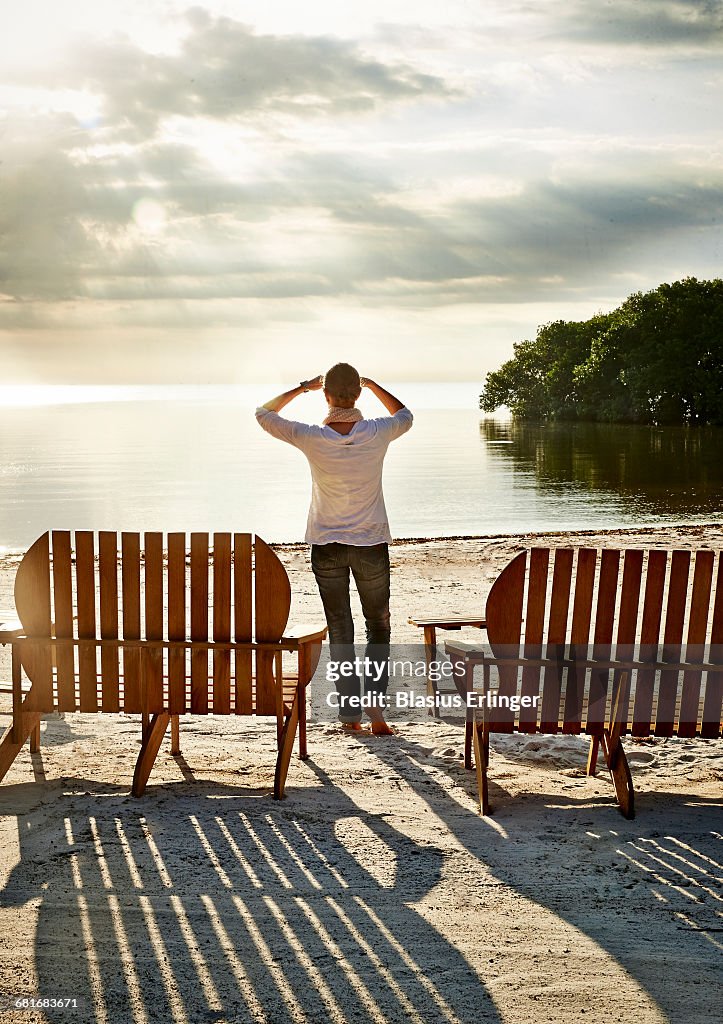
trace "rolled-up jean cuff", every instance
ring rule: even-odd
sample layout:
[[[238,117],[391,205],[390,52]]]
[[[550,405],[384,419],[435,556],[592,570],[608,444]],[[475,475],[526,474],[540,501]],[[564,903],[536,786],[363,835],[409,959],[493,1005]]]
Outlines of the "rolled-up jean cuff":
[[[340,721],[348,723],[353,722],[360,722],[362,718],[362,711],[358,704],[358,697],[356,701],[356,706],[348,706],[348,698],[341,694],[339,694],[340,699],[339,704],[339,711],[338,716]]]

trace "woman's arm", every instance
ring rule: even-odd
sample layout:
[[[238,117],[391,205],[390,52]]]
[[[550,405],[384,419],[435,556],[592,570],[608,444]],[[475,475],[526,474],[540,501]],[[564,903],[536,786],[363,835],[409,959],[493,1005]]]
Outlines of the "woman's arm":
[[[382,403],[390,414],[393,415],[405,407],[404,403],[399,400],[389,392],[371,379],[367,378],[361,378],[362,386],[368,388]]]
[[[320,375],[310,380],[303,381],[295,387],[281,394],[261,406],[268,411],[278,413],[290,402],[299,395],[309,391],[319,390],[323,385],[323,377]]]

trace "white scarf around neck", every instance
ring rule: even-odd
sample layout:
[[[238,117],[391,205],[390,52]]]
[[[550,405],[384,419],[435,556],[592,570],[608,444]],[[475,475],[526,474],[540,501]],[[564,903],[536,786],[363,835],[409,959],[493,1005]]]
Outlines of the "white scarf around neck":
[[[341,408],[329,407],[328,415],[323,421],[323,425],[327,425],[334,422],[356,422],[364,418],[360,410],[356,408]]]

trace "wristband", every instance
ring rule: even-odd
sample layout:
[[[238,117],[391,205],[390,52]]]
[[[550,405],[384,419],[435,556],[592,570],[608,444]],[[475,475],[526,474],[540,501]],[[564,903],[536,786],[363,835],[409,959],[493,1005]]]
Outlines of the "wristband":
[[[310,391],[307,381],[301,381],[298,386],[306,393]]]

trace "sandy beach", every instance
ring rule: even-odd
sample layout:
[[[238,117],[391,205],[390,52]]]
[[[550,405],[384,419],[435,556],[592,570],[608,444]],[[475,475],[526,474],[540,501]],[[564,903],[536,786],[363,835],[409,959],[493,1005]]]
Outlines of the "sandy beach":
[[[702,1024],[720,1020],[723,938],[721,745],[719,741],[664,739],[625,742],[636,788],[637,819],[626,822],[618,812],[607,771],[587,779],[583,737],[493,737],[490,776],[493,817],[477,816],[475,775],[462,767],[463,729],[433,718],[400,723],[395,739],[353,738],[328,721],[309,724],[309,762],[292,759],[285,801],[270,799],[276,744],[272,722],[191,717],[182,722],[182,759],[173,759],[164,743],[143,799],[128,796],[140,733],[138,717],[66,715],[44,721],[41,753],[22,752],[0,789],[0,1018],[11,1021],[206,1022],[443,1022],[447,1024],[630,1021],[640,1024]],[[403,541],[391,546],[393,637],[400,643],[420,640],[409,614],[481,611],[492,581],[515,552],[538,543],[723,549],[723,524],[588,533]],[[321,609],[305,545],[277,547],[292,583],[292,622],[320,621]],[[9,996],[78,1000],[79,1009],[13,1009]],[[0,609],[11,610],[15,556],[0,560]],[[0,649],[0,679],[10,680],[8,648]],[[10,696],[0,696],[0,725],[9,722]]]

